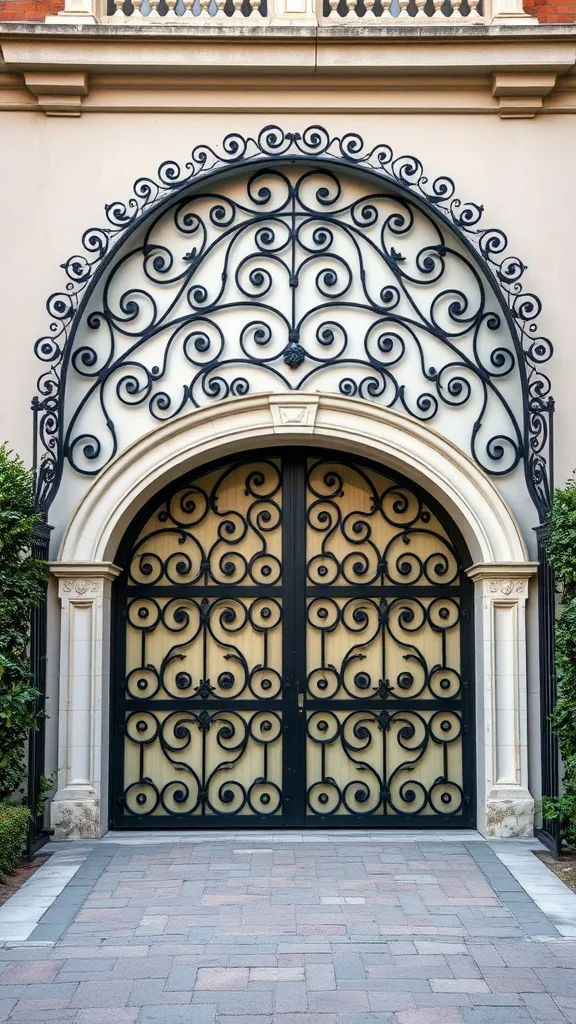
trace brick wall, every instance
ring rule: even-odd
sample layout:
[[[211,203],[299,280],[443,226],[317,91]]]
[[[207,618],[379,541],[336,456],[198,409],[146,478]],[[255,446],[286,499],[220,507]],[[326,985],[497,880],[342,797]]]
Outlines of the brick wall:
[[[63,0],[0,0],[0,21],[43,21],[47,15],[56,14],[63,6]]]
[[[524,8],[527,13],[537,17],[539,22],[544,23],[572,23],[576,21],[576,0],[542,0],[524,0]]]

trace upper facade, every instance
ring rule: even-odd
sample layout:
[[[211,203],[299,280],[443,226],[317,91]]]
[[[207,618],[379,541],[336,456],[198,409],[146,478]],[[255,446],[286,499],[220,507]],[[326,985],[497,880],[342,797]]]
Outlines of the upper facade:
[[[316,115],[340,113],[399,114],[491,114],[508,119],[576,112],[576,0],[558,6],[558,0],[0,0],[0,111],[43,111],[50,116],[79,116],[84,113],[228,113],[235,110]]]

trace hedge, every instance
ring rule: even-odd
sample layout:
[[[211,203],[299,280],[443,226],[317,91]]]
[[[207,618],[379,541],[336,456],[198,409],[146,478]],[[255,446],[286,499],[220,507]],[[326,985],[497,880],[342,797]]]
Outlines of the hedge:
[[[10,872],[18,862],[24,849],[28,831],[30,816],[30,810],[22,805],[0,807],[0,875]]]
[[[548,557],[561,590],[561,608],[556,624],[555,636],[556,650],[556,669],[558,684],[558,698],[551,718],[552,724],[558,737],[564,771],[562,795],[556,799],[544,798],[542,810],[545,818],[559,820],[562,838],[572,847],[576,847],[576,478],[572,477],[563,488],[555,491],[549,522]]]
[[[14,792],[21,791],[27,775],[23,754],[25,742],[29,732],[37,727],[37,691],[31,674],[29,654],[29,628],[31,611],[44,597],[47,574],[46,565],[32,557],[30,551],[34,528],[39,519],[34,500],[33,476],[5,445],[0,445],[0,801],[10,800]]]

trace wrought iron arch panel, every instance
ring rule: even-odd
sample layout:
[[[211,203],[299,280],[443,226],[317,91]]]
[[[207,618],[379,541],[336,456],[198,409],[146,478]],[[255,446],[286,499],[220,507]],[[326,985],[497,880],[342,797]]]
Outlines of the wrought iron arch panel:
[[[344,827],[364,822],[377,827],[474,825],[474,745],[470,584],[462,570],[469,560],[460,534],[441,508],[417,487],[378,465],[316,450],[282,450],[228,460],[188,475],[151,500],[130,529],[115,560],[125,568],[116,593],[116,650],[113,682],[111,822],[119,827],[283,826]]]
[[[547,463],[552,409],[548,382],[539,367],[551,354],[550,342],[538,334],[539,299],[522,289],[523,262],[507,254],[504,232],[480,226],[483,207],[456,199],[454,183],[446,176],[429,183],[417,158],[394,155],[387,144],[368,149],[355,133],[335,139],[317,125],[298,135],[270,125],[255,138],[228,135],[220,155],[209,147],[197,147],[184,169],[169,161],[161,166],[158,180],[138,179],[130,203],[111,203],[106,209],[109,226],[84,234],[85,253],[67,260],[68,290],[50,297],[51,332],[37,343],[36,352],[51,367],[41,376],[36,406],[41,454],[38,475],[39,501],[48,508],[66,466],[88,477],[98,472],[115,453],[154,424],[195,406],[253,390],[320,389],[370,398],[429,422],[452,438],[491,475],[507,476],[522,465],[530,493],[543,519],[551,499]]]

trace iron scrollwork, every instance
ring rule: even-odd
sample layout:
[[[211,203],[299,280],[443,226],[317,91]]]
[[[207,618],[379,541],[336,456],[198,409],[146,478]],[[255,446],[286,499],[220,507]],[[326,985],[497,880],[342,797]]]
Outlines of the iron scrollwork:
[[[413,817],[429,813],[438,817],[462,814],[465,798],[461,784],[450,777],[449,752],[451,744],[457,745],[462,733],[461,717],[453,711],[427,713],[411,708],[391,711],[370,709],[345,713],[328,710],[316,711],[308,718],[307,735],[312,745],[319,746],[321,759],[320,778],[309,786],[307,792],[308,813],[314,816],[333,816],[342,810],[357,818],[383,814]],[[420,763],[435,744],[441,752],[442,772],[427,785],[417,774]],[[345,756],[355,777],[344,783],[337,781],[330,773],[330,752]],[[388,744],[394,750],[392,767],[388,767]],[[380,764],[378,770],[372,762],[376,750]],[[402,756],[398,763],[398,750]],[[370,761],[366,756],[370,750]]]
[[[282,795],[279,787],[268,775],[268,750],[279,739],[282,728],[281,716],[271,711],[244,714],[228,709],[226,711],[190,710],[164,713],[151,710],[130,712],[127,716],[124,729],[129,741],[139,749],[140,777],[126,788],[122,803],[128,815],[143,817],[159,811],[165,816],[201,815],[234,816],[247,809],[254,814],[275,815],[281,806]],[[165,762],[176,776],[162,784],[146,775],[145,748],[158,746]],[[256,746],[260,751],[261,771],[248,786],[238,778],[231,777],[230,772],[240,765],[249,748],[252,752]],[[210,748],[206,741],[208,736],[213,740]]]
[[[462,629],[467,607],[461,542],[453,527],[417,488],[369,464],[327,454],[281,453],[248,464],[240,458],[176,481],[146,509],[127,537],[118,559],[124,568],[117,602],[123,639],[114,690],[117,728],[123,738],[117,745],[117,824],[144,823],[160,827],[167,816],[192,825],[261,822],[272,816],[276,825],[337,825],[368,817],[375,826],[417,821],[438,827],[472,821],[470,785],[465,759],[469,755],[470,675]]]
[[[463,665],[461,642],[463,604],[461,555],[447,531],[422,496],[410,488],[361,466],[326,457],[311,461],[307,473],[307,580],[307,667],[306,692],[308,757],[307,812],[314,820],[338,820],[339,815],[375,820],[436,818],[456,820],[467,813],[469,794],[464,792],[462,752],[464,721],[469,695],[469,680]]]
[[[551,342],[538,334],[539,299],[522,289],[523,263],[507,253],[504,232],[481,226],[482,206],[459,201],[450,177],[428,180],[415,156],[395,157],[389,145],[367,147],[357,133],[334,137],[317,125],[295,134],[269,125],[254,139],[234,133],[225,138],[221,154],[206,146],[196,147],[184,169],[173,162],[162,163],[156,180],[139,178],[129,203],[114,202],[106,208],[108,227],[85,232],[83,253],[66,261],[67,289],[49,298],[50,332],[36,343],[36,353],[49,367],[40,378],[36,409],[42,455],[38,469],[38,499],[46,511],[58,488],[65,459],[82,473],[96,473],[124,444],[117,423],[127,409],[162,420],[203,403],[261,388],[319,387],[377,400],[419,418],[445,424],[447,411],[471,409],[466,449],[489,474],[508,474],[522,461],[529,491],[542,519],[551,501],[547,465],[552,407],[549,382],[539,368],[552,354]],[[229,168],[255,169],[240,195],[212,188],[211,180]],[[367,172],[378,187],[362,190],[351,200],[342,190],[342,173],[353,168]],[[102,429],[93,431],[95,413],[102,419]],[[231,330],[231,310],[238,320]]]
[[[246,466],[231,463],[213,472],[192,475],[179,486],[172,487],[148,517],[126,551],[120,603],[126,651],[115,696],[125,751],[124,784],[117,803],[128,819],[163,816],[222,818],[245,815],[276,816],[282,807],[281,773],[278,762],[284,729],[282,655],[283,604],[281,543],[283,478],[281,460],[265,458]]]

